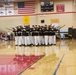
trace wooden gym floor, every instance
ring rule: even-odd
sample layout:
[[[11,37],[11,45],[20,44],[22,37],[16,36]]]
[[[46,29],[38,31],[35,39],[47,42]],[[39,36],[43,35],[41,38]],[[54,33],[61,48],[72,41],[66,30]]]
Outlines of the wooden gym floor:
[[[21,64],[24,64],[22,63],[24,61],[18,61],[21,62],[21,63],[18,64],[22,66],[20,67],[24,67],[24,69],[21,69],[18,74],[19,75],[76,75],[76,40],[60,40],[62,41],[57,41],[57,45],[55,46],[42,46],[34,47],[36,46],[26,47],[19,47],[14,45],[14,41],[0,41],[0,60],[1,58],[0,62],[0,68],[1,68],[1,65],[6,65],[8,64],[4,63],[5,62],[8,60],[10,62],[8,58],[7,59],[4,59],[4,62],[2,63],[1,63],[3,60],[1,59],[6,58],[9,54],[9,58],[11,54],[12,55],[17,56],[18,59],[18,55],[20,56],[18,60],[23,57],[20,57],[24,55],[27,56],[33,55],[35,56],[39,56],[43,55],[43,57],[40,57],[37,59],[38,60],[29,65],[25,70],[25,67]],[[0,75],[9,75],[9,73],[5,74],[7,73],[3,74],[5,73],[1,73]],[[15,62],[13,61],[15,60],[11,60],[11,63]],[[14,70],[13,73],[10,74],[15,75]],[[15,69],[16,71],[17,69],[17,68]],[[9,71],[7,70],[6,70],[4,71]],[[15,68],[11,68],[13,69]],[[1,57],[2,55],[2,58]],[[1,69],[0,70],[1,72]]]

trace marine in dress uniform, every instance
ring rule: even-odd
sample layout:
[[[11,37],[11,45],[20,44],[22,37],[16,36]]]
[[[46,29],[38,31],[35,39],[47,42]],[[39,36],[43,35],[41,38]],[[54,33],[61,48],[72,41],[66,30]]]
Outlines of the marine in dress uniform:
[[[49,37],[49,43],[50,47],[52,44],[52,31],[51,24],[48,28],[49,30],[49,35],[48,33]]]
[[[39,32],[38,31],[37,24],[33,29],[32,33],[34,40],[34,45],[37,46],[38,46],[38,41],[39,37],[38,39]]]
[[[20,25],[18,28],[18,39],[19,37],[18,41],[18,45],[21,46],[22,46],[22,33]]]
[[[59,25],[55,23],[56,24],[52,24],[53,28],[52,27],[53,35],[53,44],[56,45],[56,32],[59,30],[57,29]]]
[[[16,27],[17,28],[13,28],[13,30],[15,38],[15,46],[18,46],[18,38],[19,40],[18,35],[18,28]]]
[[[49,40],[48,36],[49,32],[48,31],[47,25],[45,25],[44,30],[44,32],[42,33],[44,33],[45,45],[48,45],[48,38]]]
[[[24,47],[25,45],[25,30],[26,30],[24,26],[22,29],[22,43]]]
[[[31,40],[30,35],[30,26],[29,24],[26,28],[27,40],[26,39],[27,43],[27,46],[30,46],[31,45],[31,41],[30,38]]]

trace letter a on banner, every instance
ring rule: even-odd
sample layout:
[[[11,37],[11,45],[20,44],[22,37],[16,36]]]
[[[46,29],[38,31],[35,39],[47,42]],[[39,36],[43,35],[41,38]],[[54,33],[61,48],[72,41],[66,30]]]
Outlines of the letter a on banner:
[[[30,24],[30,17],[28,16],[24,16],[24,24]]]

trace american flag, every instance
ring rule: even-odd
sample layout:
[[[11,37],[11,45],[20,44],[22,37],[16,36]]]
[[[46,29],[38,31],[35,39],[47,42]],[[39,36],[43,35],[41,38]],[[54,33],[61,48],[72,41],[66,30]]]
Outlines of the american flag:
[[[30,14],[35,13],[35,1],[27,1],[23,2],[18,2],[18,14]]]

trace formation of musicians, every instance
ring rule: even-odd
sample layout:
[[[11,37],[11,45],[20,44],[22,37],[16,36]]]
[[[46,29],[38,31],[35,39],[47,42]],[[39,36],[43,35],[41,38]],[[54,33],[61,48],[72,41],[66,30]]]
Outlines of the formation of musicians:
[[[54,33],[58,31],[60,27],[55,25],[51,25],[53,24],[49,25],[45,25],[43,26],[37,25],[32,25],[32,27],[30,27],[30,25],[25,26],[27,25],[23,26],[18,26],[14,28],[13,27],[13,31],[15,36],[15,45],[18,46],[32,46],[30,45],[37,46],[41,46],[46,45],[44,46],[51,45],[49,46],[53,45],[56,45],[56,34]]]

